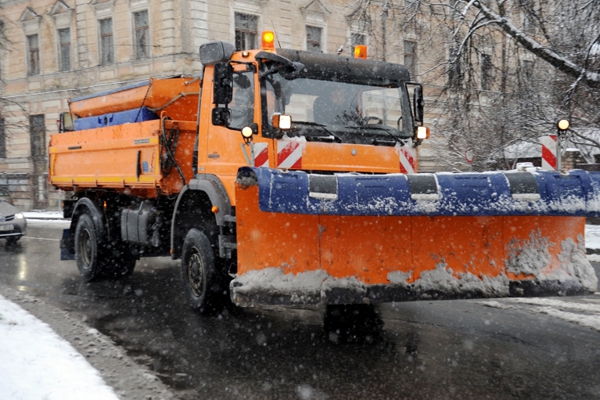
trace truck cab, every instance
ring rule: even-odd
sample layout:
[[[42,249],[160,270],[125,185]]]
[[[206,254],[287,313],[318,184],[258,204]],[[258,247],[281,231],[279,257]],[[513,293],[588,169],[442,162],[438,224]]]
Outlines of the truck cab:
[[[324,173],[349,172],[384,173],[417,172],[417,147],[428,135],[427,129],[422,126],[422,90],[420,85],[411,83],[407,69],[403,66],[370,60],[275,48],[267,43],[262,50],[235,52],[229,43],[214,42],[203,45],[200,52],[202,62],[205,67],[204,82],[213,82],[213,93],[203,93],[200,115],[200,138],[206,138],[204,143],[198,143],[199,157],[198,172],[218,175],[225,184],[230,197],[234,199],[233,186],[238,168],[243,165]],[[414,97],[412,107],[408,92],[409,85],[413,87]]]

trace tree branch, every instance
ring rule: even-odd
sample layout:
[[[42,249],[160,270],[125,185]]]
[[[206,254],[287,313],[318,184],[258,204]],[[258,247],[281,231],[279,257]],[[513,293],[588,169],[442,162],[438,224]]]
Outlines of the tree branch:
[[[544,46],[524,33],[505,18],[494,12],[480,1],[476,1],[472,4],[485,15],[490,20],[495,23],[506,33],[528,50],[534,54],[559,70],[576,79],[580,79],[592,87],[600,87],[600,73],[591,72],[580,66],[568,59],[559,55],[553,50]]]

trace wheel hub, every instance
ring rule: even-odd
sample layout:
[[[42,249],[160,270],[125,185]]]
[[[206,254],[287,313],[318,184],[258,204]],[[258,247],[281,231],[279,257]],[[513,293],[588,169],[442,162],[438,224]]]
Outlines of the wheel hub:
[[[81,232],[81,239],[80,243],[81,243],[79,250],[81,255],[81,259],[86,267],[89,267],[92,257],[92,245],[90,232],[86,229]]]
[[[191,256],[188,262],[188,277],[191,289],[194,296],[199,297],[203,294],[204,270],[202,261],[197,252],[191,255]]]

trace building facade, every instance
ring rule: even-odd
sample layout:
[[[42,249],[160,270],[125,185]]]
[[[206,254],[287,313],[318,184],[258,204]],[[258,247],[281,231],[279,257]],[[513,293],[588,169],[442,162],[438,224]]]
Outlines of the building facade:
[[[29,1],[15,0],[0,0],[0,168],[0,186],[8,187],[17,205],[24,209],[57,209],[64,194],[56,191],[47,184],[48,149],[49,136],[58,131],[57,123],[60,113],[68,110],[68,99],[112,89],[158,76],[193,75],[201,71],[198,54],[199,45],[212,40],[226,40],[234,43],[239,50],[258,47],[261,30],[275,30],[277,46],[289,48],[348,55],[356,44],[366,44],[373,48],[372,57],[407,64],[415,77],[430,66],[418,58],[420,49],[415,31],[410,29],[392,34],[386,43],[366,25],[360,9],[343,0],[44,0]],[[422,158],[426,164],[429,156],[425,145]],[[428,62],[433,65],[437,61],[430,57]]]

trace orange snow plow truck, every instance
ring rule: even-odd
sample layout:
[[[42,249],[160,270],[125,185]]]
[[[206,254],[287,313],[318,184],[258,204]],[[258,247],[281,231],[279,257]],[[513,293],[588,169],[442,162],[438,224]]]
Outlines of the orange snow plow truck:
[[[169,256],[181,260],[181,275],[192,307],[207,312],[225,298],[238,305],[370,304],[403,300],[586,294],[596,291],[597,279],[585,255],[584,234],[585,217],[600,212],[600,175],[583,171],[558,172],[416,173],[417,146],[430,135],[424,126],[422,86],[411,82],[405,66],[365,59],[274,48],[270,41],[260,49],[236,52],[230,43],[219,41],[200,46],[201,75],[161,79],[69,101],[74,127],[51,136],[49,175],[51,185],[74,194],[64,205],[64,215],[72,220],[61,241],[63,258],[74,258],[84,280],[131,275],[140,256]]]

